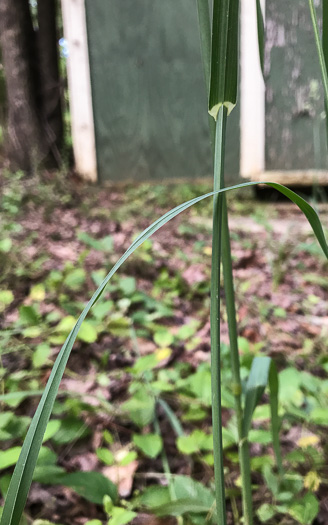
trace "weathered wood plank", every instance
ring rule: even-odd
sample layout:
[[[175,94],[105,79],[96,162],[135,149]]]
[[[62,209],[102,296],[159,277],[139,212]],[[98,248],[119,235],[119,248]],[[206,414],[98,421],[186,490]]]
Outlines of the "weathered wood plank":
[[[96,152],[94,128],[94,120],[92,108],[90,76],[85,9],[84,0],[62,0],[62,10],[64,30],[64,35],[68,42],[69,56],[67,60],[67,64],[68,82],[70,94],[70,102],[71,124],[75,164],[76,171],[87,180],[96,181],[97,177]]]
[[[324,103],[319,64],[317,56],[308,4],[308,0],[268,0],[266,6],[266,31],[267,39],[265,57],[266,87],[266,170],[302,170],[323,169],[328,166],[324,112]],[[293,177],[289,171],[286,177]]]
[[[241,136],[240,157],[240,173],[242,177],[248,178],[255,174],[265,171],[265,86],[260,63],[257,27],[256,2],[247,0],[241,0],[241,39],[240,43],[241,67],[241,111],[240,132]],[[265,12],[265,1],[261,1],[263,12]]]
[[[255,174],[254,174],[249,178],[253,181],[270,182],[274,182],[288,186],[312,186],[313,184],[322,185],[328,185],[328,171],[322,170],[292,170],[288,171],[280,170],[273,170]]]

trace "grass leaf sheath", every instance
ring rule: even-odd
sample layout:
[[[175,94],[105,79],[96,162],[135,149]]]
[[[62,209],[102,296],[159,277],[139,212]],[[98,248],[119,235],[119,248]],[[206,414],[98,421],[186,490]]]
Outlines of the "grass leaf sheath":
[[[224,477],[223,456],[221,402],[220,330],[220,278],[222,233],[221,228],[222,222],[223,202],[221,194],[215,194],[213,201],[213,218],[212,251],[211,294],[211,307],[210,314],[211,336],[211,374],[212,396],[212,415],[213,437],[214,466],[217,512],[217,520],[219,525],[226,525],[226,519],[225,494]],[[224,152],[227,109],[222,105],[219,110],[216,127],[215,153],[214,166],[214,190],[222,189],[222,184],[224,165]]]

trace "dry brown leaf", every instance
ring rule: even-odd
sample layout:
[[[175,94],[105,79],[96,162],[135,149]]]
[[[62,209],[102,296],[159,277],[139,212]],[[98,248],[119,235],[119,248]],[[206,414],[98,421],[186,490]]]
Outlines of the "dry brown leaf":
[[[127,465],[123,466],[117,465],[118,466],[105,467],[102,469],[102,473],[117,485],[119,494],[122,497],[126,497],[130,495],[132,490],[133,482],[134,475],[138,467],[138,461],[135,460]]]
[[[203,266],[199,265],[191,265],[183,272],[182,276],[183,278],[189,286],[202,282],[206,280],[206,277],[203,271]]]
[[[69,246],[66,244],[57,243],[49,246],[48,250],[50,254],[51,255],[55,257],[64,261],[76,262],[77,260],[78,255],[79,251],[76,246]]]
[[[74,470],[84,471],[85,472],[92,471],[96,470],[98,464],[98,460],[97,455],[91,452],[83,452],[85,453],[74,456],[72,459],[69,460],[69,466]]]

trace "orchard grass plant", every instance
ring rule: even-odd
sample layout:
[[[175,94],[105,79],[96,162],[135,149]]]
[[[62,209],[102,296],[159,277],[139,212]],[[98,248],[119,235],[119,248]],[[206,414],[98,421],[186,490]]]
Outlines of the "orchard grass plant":
[[[223,444],[221,404],[221,361],[220,324],[221,310],[220,301],[221,261],[222,265],[230,344],[230,363],[232,375],[231,391],[233,395],[238,437],[238,445],[244,525],[251,525],[254,519],[249,442],[249,436],[253,414],[262,397],[265,388],[269,385],[271,437],[275,456],[277,479],[283,483],[285,476],[279,441],[278,393],[279,389],[277,369],[271,358],[262,355],[254,358],[244,393],[242,389],[234,288],[226,196],[226,192],[249,187],[255,183],[245,183],[226,188],[224,176],[225,141],[227,119],[237,102],[239,55],[239,0],[214,0],[212,18],[210,13],[208,0],[197,0],[204,76],[208,92],[209,128],[213,148],[214,168],[213,191],[190,200],[170,210],[144,230],[134,241],[103,280],[85,307],[76,323],[72,328],[57,358],[28,431],[10,483],[1,520],[1,525],[19,525],[30,487],[44,436],[70,353],[84,321],[103,293],[109,281],[131,254],[156,232],[175,217],[197,203],[209,198],[213,199],[212,268],[211,279],[211,375],[213,442],[215,489],[215,503],[210,510],[207,502],[193,502],[178,496],[179,489],[176,482],[171,481],[167,458],[162,451],[162,460],[169,484],[172,501],[153,510],[159,515],[182,515],[187,511],[195,513],[209,511],[205,521],[222,525],[227,524],[226,499],[223,459]],[[266,183],[296,204],[306,217],[323,252],[328,260],[328,247],[320,220],[316,212],[308,202],[288,188],[273,182]],[[321,39],[313,0],[308,0],[323,81],[326,108],[328,104],[328,86],[326,64],[328,53],[328,21],[327,2],[323,0],[323,27]],[[108,523],[129,523],[135,516],[134,512],[114,505],[115,495],[111,499],[108,495],[103,501],[105,510],[112,520]],[[141,448],[151,448],[154,456],[160,452],[159,426],[155,419],[154,427],[157,432],[148,440],[135,438],[135,444]],[[259,47],[260,59],[263,67],[264,24],[259,0],[255,0],[257,5]],[[163,400],[161,406],[177,434],[183,438],[179,422]],[[78,482],[72,473],[71,486],[76,486]],[[98,481],[94,478],[87,483]]]

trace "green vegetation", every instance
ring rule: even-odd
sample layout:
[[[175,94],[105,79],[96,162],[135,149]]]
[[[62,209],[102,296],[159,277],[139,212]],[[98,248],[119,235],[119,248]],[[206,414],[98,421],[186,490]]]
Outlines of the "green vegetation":
[[[283,523],[283,519],[310,525],[319,512],[318,490],[326,483],[324,468],[327,451],[323,444],[328,401],[327,364],[322,352],[324,331],[316,331],[315,348],[309,338],[304,338],[295,359],[289,353],[277,364],[261,350],[270,343],[247,331],[247,322],[255,309],[263,323],[287,319],[292,305],[274,304],[252,291],[253,303],[246,294],[253,281],[238,282],[236,289],[245,298],[244,337],[237,326],[235,288],[232,277],[233,259],[230,243],[226,191],[250,187],[250,183],[224,189],[224,148],[226,119],[236,101],[238,24],[238,0],[214,1],[211,64],[209,68],[209,13],[204,2],[198,2],[205,75],[209,89],[209,113],[215,118],[214,161],[214,190],[176,206],[147,227],[131,242],[132,231],[124,233],[122,223],[100,236],[103,222],[115,221],[115,210],[109,214],[106,207],[95,207],[96,227],[76,229],[79,219],[70,210],[76,204],[55,181],[43,187],[42,195],[18,175],[7,181],[3,197],[3,227],[0,250],[3,273],[1,278],[0,307],[4,317],[2,340],[2,390],[1,439],[6,445],[0,455],[1,493],[6,498],[1,525],[20,525],[31,481],[52,487],[64,486],[95,506],[89,525],[106,521],[111,525],[130,523],[143,510],[158,516],[176,516],[179,524],[215,523],[222,525],[243,520],[246,525],[254,522]],[[203,255],[212,255],[210,285],[208,265],[200,264],[197,270],[180,272],[180,264],[189,267],[202,244],[200,232],[181,222],[179,233],[195,239],[195,253],[186,254],[183,247],[175,246],[177,266],[172,265],[172,238],[167,253],[156,258],[151,236],[184,211],[210,197],[214,197],[212,249],[205,245]],[[328,248],[320,220],[312,205],[290,190],[275,183],[266,183],[294,202],[305,215],[327,259]],[[324,280],[320,273],[304,272],[304,281],[315,288],[304,300],[304,311],[322,303],[320,292]],[[209,319],[208,291],[211,295],[211,359],[197,356],[203,337],[200,319]],[[302,243],[292,250],[298,252],[301,273],[305,252],[315,260],[315,268],[327,270],[327,261],[314,248]],[[276,263],[275,290],[288,278],[280,263],[287,258],[281,246]],[[40,243],[35,234],[39,222],[51,225],[51,242]],[[227,320],[220,310],[222,258]],[[298,430],[293,448],[285,445],[278,435],[289,436],[293,428]],[[139,247],[125,276],[117,277],[116,272]],[[145,209],[145,203],[132,188],[131,193],[136,210]],[[221,342],[220,329],[223,320],[229,333],[230,344]],[[132,482],[141,464],[144,478],[133,491]],[[326,75],[323,53],[316,33],[322,73]],[[75,342],[78,346],[72,357],[76,366],[65,369]],[[147,473],[151,480],[158,471],[161,483],[146,484]],[[85,306],[85,291],[98,287]],[[204,239],[209,232],[206,221],[200,223]],[[49,252],[56,256],[60,265],[49,264]],[[262,502],[253,511],[254,491]],[[61,230],[56,205],[65,216]],[[15,241],[21,239],[24,251],[15,250]],[[179,306],[194,311],[178,316]],[[35,399],[44,391],[33,417]],[[199,312],[192,309],[193,300],[202,305]],[[23,207],[30,215],[28,220],[20,216]],[[157,188],[152,189],[153,200],[158,203]],[[310,0],[312,18],[316,28],[315,11]],[[128,210],[124,209],[124,223],[129,224]],[[81,207],[81,216],[87,221],[86,208]],[[69,458],[73,449],[84,451]],[[36,519],[34,525],[50,522]],[[262,399],[268,385],[269,397]],[[16,464],[12,477],[9,470]]]
[[[33,478],[35,483],[55,488],[64,485],[89,502],[84,508],[84,517],[92,519],[90,505],[96,505],[99,522],[121,523],[142,512],[183,516],[184,523],[216,522],[212,480],[213,456],[212,444],[209,333],[204,331],[209,315],[210,221],[211,206],[209,202],[205,207],[191,208],[169,230],[170,236],[146,241],[112,281],[82,327],[45,435]],[[149,210],[141,206],[147,194],[150,206],[159,214],[166,200],[179,199],[172,187],[143,185],[137,189],[109,190],[99,204],[96,188],[80,194],[51,181],[39,192],[35,180],[29,184],[18,175],[5,179],[2,212],[3,238],[10,239],[11,249],[0,253],[7,277],[1,281],[1,306],[4,322],[0,331],[2,354],[1,411],[1,493],[6,494],[13,467],[16,463],[39,396],[59,348],[80,312],[87,290],[91,291],[104,278],[104,269],[109,267],[137,229],[148,221]],[[249,433],[255,522],[280,523],[283,514],[307,524],[318,511],[318,498],[326,483],[325,425],[328,406],[327,360],[325,356],[325,329],[318,326],[308,327],[311,317],[324,315],[326,303],[321,283],[327,270],[327,263],[308,232],[294,239],[282,235],[279,246],[287,261],[292,259],[298,285],[289,289],[290,299],[288,306],[272,299],[290,279],[290,272],[281,275],[275,292],[269,283],[275,266],[277,233],[267,232],[270,219],[278,220],[277,206],[258,204],[256,210],[250,197],[228,198],[228,208],[242,217],[232,236],[232,260],[237,273],[236,290],[238,305],[248,304],[246,317],[240,321],[238,342],[243,399],[251,403],[250,387],[254,358],[263,360],[262,349],[278,348],[274,351],[279,373],[279,418],[284,473],[282,478],[275,468],[270,421],[272,397],[260,398]],[[229,344],[223,343],[221,349],[224,462],[228,516],[241,517],[240,482],[238,472],[238,426],[233,414],[234,402]],[[266,295],[256,296],[251,277],[243,276],[243,265],[264,265],[260,258],[267,248]],[[296,302],[303,313],[301,335],[297,351],[286,335],[280,344],[286,322],[300,316],[294,308]],[[114,470],[131,478],[128,498],[124,497],[112,474]],[[74,247],[73,251],[60,253],[69,223],[74,220],[77,227],[69,233],[69,245]],[[242,224],[251,209],[255,231],[245,235]],[[128,211],[128,202],[135,193],[135,207],[146,209],[143,215]],[[187,199],[207,189],[196,185],[185,189]],[[83,472],[78,465],[80,452],[91,460]],[[43,507],[42,518],[51,519],[54,512]],[[124,213],[126,227],[117,231]],[[68,523],[63,513],[56,522]],[[63,218],[53,226],[55,213]],[[276,324],[276,336],[267,328]],[[147,472],[156,476],[147,483]],[[57,263],[48,263],[54,253]],[[107,218],[109,198],[111,219]],[[317,276],[309,283],[308,275]],[[250,251],[253,262],[247,263]]]

